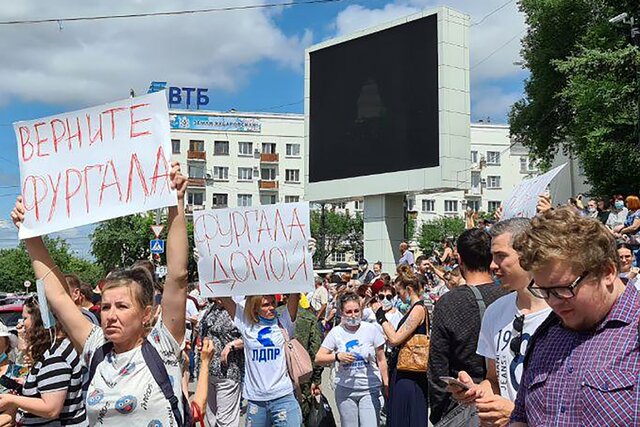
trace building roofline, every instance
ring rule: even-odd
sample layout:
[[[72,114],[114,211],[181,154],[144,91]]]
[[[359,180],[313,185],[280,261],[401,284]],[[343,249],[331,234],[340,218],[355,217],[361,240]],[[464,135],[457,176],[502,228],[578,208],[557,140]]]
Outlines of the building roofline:
[[[296,119],[304,120],[304,114],[300,113],[280,113],[258,112],[232,111],[225,111],[227,112],[208,110],[192,110],[170,109],[168,114],[176,114],[200,116],[234,117],[259,118],[273,118]]]
[[[509,129],[509,125],[507,124],[484,123],[483,123],[478,122],[474,123],[471,123],[471,127],[474,128],[485,128],[504,129]]]

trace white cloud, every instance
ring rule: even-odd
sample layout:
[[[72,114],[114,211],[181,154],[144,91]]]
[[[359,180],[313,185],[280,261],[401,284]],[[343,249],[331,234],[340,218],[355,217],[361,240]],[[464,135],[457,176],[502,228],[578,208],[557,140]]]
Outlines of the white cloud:
[[[303,62],[303,48],[311,42],[311,33],[301,29],[301,35],[287,37],[272,20],[279,10],[253,9],[241,11],[161,17],[75,22],[61,22],[62,30],[55,23],[31,25],[0,26],[0,50],[4,53],[0,65],[0,100],[16,97],[24,101],[41,101],[60,104],[90,104],[126,97],[130,88],[145,92],[151,80],[163,80],[180,84],[232,91],[244,84],[253,66],[266,59],[285,67],[301,70]],[[41,2],[34,0],[23,0],[5,5],[0,10],[0,21],[10,20],[120,14],[232,6],[239,5],[235,0],[170,1],[166,0],[118,0],[106,2],[61,0],[54,2]],[[253,4],[267,1],[257,0]]]
[[[472,25],[470,29],[470,54],[472,95],[477,101],[473,103],[472,112],[475,118],[489,115],[504,121],[506,108],[504,102],[512,102],[522,96],[509,89],[500,89],[500,79],[511,78],[525,75],[521,68],[512,64],[520,58],[520,39],[524,34],[525,24],[523,15],[519,12],[516,0],[510,3],[477,25],[473,25],[481,20],[492,11],[505,4],[505,0],[486,0],[481,2],[468,0],[450,0],[445,3],[437,0],[396,0],[378,9],[369,9],[359,5],[349,5],[337,17],[335,23],[335,35],[342,35],[397,19],[422,10],[444,5],[470,15]],[[497,97],[500,101],[484,97],[483,92]],[[516,37],[512,42],[501,48],[511,37]],[[483,96],[480,101],[477,96]]]
[[[0,219],[0,229],[9,229],[13,228],[13,224],[9,221],[8,220]]]

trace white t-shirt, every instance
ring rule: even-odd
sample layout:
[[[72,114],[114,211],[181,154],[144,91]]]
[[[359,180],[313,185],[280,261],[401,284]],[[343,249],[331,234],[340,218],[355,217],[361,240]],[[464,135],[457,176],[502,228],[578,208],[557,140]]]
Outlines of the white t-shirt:
[[[498,299],[487,307],[482,323],[478,343],[477,354],[495,360],[496,364],[497,377],[500,388],[500,395],[510,400],[515,401],[523,370],[524,357],[530,337],[551,312],[551,307],[525,316],[522,337],[521,350],[517,357],[510,349],[510,343],[518,334],[514,329],[513,324],[515,317],[521,315],[516,305],[517,293],[513,292]]]
[[[192,341],[192,337],[193,335],[191,319],[198,317],[199,313],[198,309],[194,301],[189,298],[188,297],[186,301],[185,312],[186,329],[185,332],[185,340],[188,342]]]
[[[171,407],[154,379],[143,358],[141,345],[129,351],[118,354],[112,352],[106,355],[105,359],[97,366],[96,371],[86,395],[86,410],[90,425],[123,426],[177,426]],[[163,361],[173,387],[174,394],[181,402],[182,394],[181,345],[177,342],[159,319],[147,339],[159,353]],[[96,326],[92,330],[85,344],[82,356],[82,362],[87,369],[94,352],[106,342],[102,329]],[[182,412],[182,403],[179,408]]]
[[[244,346],[245,368],[243,387],[243,395],[245,399],[252,401],[268,401],[282,397],[293,392],[293,385],[288,373],[284,349],[285,341],[278,324],[268,325],[260,323],[254,324],[244,317],[244,305],[237,304],[234,322],[242,335]],[[289,312],[286,308],[278,319],[280,325],[286,329],[290,337],[294,336],[295,326],[290,317]]]
[[[320,286],[314,290],[310,299],[310,304],[314,311],[318,311],[321,309],[322,305],[326,305],[328,302],[328,291],[324,286]]]
[[[355,355],[356,361],[351,364],[339,363],[336,372],[335,381],[336,385],[357,390],[365,390],[380,387],[381,383],[380,373],[376,359],[376,349],[384,344],[385,340],[377,325],[361,322],[360,326],[355,332],[347,330],[343,325],[332,328],[320,346],[334,352],[349,353]]]

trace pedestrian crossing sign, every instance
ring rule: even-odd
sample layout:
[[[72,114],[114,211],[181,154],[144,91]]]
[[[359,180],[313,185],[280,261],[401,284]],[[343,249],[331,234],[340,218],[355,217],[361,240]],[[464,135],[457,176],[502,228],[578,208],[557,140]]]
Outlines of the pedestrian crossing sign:
[[[150,250],[152,254],[161,254],[165,252],[165,241],[160,239],[154,239],[150,241]]]

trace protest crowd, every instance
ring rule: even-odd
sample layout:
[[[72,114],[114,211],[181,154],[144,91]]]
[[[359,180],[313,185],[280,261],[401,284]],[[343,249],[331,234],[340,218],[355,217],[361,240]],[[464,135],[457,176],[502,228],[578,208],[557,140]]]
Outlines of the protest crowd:
[[[256,426],[399,426],[640,426],[640,305],[638,271],[640,264],[640,200],[636,195],[590,200],[586,206],[573,199],[565,206],[553,206],[549,197],[540,195],[536,217],[502,219],[500,209],[494,221],[467,220],[467,229],[459,236],[449,236],[433,254],[415,257],[407,243],[400,244],[396,271],[383,271],[382,263],[363,260],[352,274],[314,276],[315,289],[307,294],[204,298],[187,284],[189,247],[184,207],[186,180],[175,163],[170,173],[171,187],[177,191],[178,205],[169,208],[166,280],[159,282],[152,263],[144,259],[128,268],[111,272],[95,288],[78,280],[73,271],[59,271],[39,236],[24,240],[35,274],[44,292],[26,300],[17,336],[0,324],[0,425],[111,426]],[[24,220],[25,210],[20,196],[11,215],[18,229]],[[334,392],[337,413],[332,412],[325,395]]]

